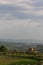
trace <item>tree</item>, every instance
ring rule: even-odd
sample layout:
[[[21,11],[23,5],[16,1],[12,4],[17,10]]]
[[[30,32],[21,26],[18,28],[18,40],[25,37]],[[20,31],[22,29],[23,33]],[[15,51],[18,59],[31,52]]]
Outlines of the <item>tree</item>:
[[[5,46],[1,45],[0,48],[0,52],[4,52],[2,53],[5,54],[7,50],[7,48]]]

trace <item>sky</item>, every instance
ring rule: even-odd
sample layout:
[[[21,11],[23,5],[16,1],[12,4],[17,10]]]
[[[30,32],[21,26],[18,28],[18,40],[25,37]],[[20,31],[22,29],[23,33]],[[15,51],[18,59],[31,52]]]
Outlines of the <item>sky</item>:
[[[0,0],[0,38],[9,39],[28,39],[39,40],[43,40],[43,0]]]

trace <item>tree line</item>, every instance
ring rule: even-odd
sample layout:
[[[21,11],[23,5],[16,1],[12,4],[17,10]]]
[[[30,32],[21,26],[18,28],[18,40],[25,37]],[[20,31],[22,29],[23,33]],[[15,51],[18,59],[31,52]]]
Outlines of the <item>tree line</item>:
[[[9,50],[8,48],[3,45],[1,45],[0,48],[0,54],[37,54],[39,52],[34,48],[30,48],[24,51],[18,50],[14,50],[16,49],[12,50],[11,49]]]

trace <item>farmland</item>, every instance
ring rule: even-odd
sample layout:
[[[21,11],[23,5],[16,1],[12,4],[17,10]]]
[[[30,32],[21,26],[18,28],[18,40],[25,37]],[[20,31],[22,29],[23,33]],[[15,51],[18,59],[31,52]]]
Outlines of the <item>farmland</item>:
[[[38,64],[43,65],[43,54],[38,52],[39,51],[35,48],[30,48],[24,51],[22,50],[23,51],[19,50],[14,49],[16,50],[10,50],[4,46],[2,46],[4,45],[0,46],[0,65],[40,65]]]
[[[38,65],[38,61],[34,58],[36,56],[30,55],[32,56],[26,55],[1,55],[0,58],[0,65]]]
[[[0,56],[0,65],[6,65],[10,63],[15,61],[17,59],[12,57],[6,56]]]

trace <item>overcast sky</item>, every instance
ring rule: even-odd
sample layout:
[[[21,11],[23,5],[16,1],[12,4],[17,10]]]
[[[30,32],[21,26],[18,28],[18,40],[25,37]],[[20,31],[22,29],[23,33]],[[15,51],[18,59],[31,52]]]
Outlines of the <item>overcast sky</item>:
[[[39,40],[43,40],[43,0],[0,0],[0,38],[9,39],[28,39]]]

